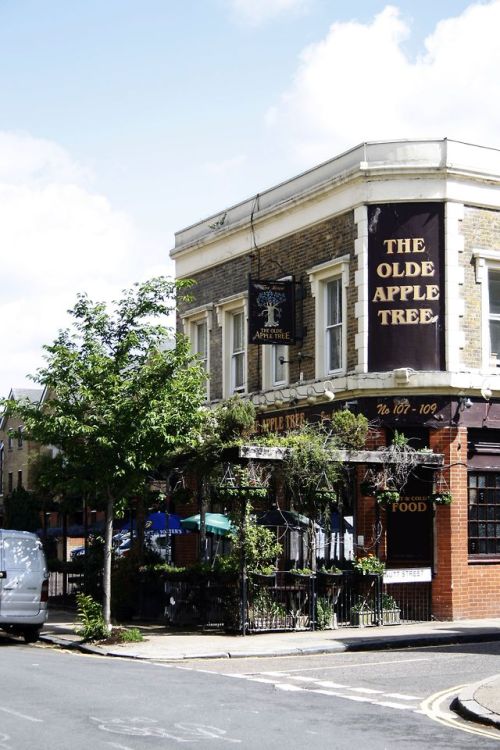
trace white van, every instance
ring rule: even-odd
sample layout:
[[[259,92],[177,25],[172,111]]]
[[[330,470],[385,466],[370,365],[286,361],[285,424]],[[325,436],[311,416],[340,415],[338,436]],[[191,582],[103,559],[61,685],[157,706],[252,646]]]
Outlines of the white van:
[[[41,542],[35,534],[23,531],[0,529],[0,628],[8,632],[23,635],[26,642],[33,642],[37,640],[41,629],[47,618],[48,584],[49,575]]]

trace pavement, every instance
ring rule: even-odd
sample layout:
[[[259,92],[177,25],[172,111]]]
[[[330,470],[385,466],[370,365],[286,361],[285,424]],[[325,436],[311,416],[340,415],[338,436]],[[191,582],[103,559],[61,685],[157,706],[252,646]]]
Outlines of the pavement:
[[[138,628],[144,637],[143,641],[120,644],[97,644],[85,643],[76,635],[75,612],[69,610],[51,609],[40,637],[42,641],[64,648],[75,649],[96,655],[163,662],[181,662],[187,659],[210,659],[264,657],[392,649],[453,644],[486,642],[500,640],[500,618],[448,621],[439,621],[360,628],[342,627],[335,630],[251,634],[244,636],[210,632],[173,630],[159,624],[132,623],[128,626]],[[466,719],[500,728],[500,674],[464,687],[454,702],[453,709]]]

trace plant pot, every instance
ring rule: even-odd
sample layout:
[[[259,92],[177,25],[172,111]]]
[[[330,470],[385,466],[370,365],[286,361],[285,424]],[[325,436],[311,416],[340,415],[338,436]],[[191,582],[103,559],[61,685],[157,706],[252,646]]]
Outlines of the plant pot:
[[[400,625],[400,617],[401,609],[396,609],[390,610],[384,609],[382,612],[382,625]]]
[[[276,579],[276,573],[271,573],[269,574],[252,572],[249,575],[250,579],[257,583],[271,585],[275,583]]]
[[[351,609],[350,618],[350,624],[355,627],[365,627],[373,625],[375,617],[375,614],[373,610],[353,611]]]

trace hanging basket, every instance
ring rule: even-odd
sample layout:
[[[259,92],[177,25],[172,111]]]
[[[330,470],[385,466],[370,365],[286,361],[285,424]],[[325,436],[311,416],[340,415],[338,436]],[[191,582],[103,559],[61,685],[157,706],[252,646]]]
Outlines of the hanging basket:
[[[386,489],[384,490],[379,490],[375,492],[375,497],[378,504],[385,507],[389,506],[393,506],[398,504],[400,500],[400,493],[396,490],[392,490]]]
[[[451,493],[447,491],[435,493],[431,496],[432,501],[437,505],[450,505],[453,500]]]

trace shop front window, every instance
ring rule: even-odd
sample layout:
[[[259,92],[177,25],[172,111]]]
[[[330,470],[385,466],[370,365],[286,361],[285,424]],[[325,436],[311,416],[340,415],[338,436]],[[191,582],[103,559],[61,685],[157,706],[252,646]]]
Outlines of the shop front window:
[[[468,479],[468,550],[470,556],[500,556],[500,473],[490,472],[470,472]]]

